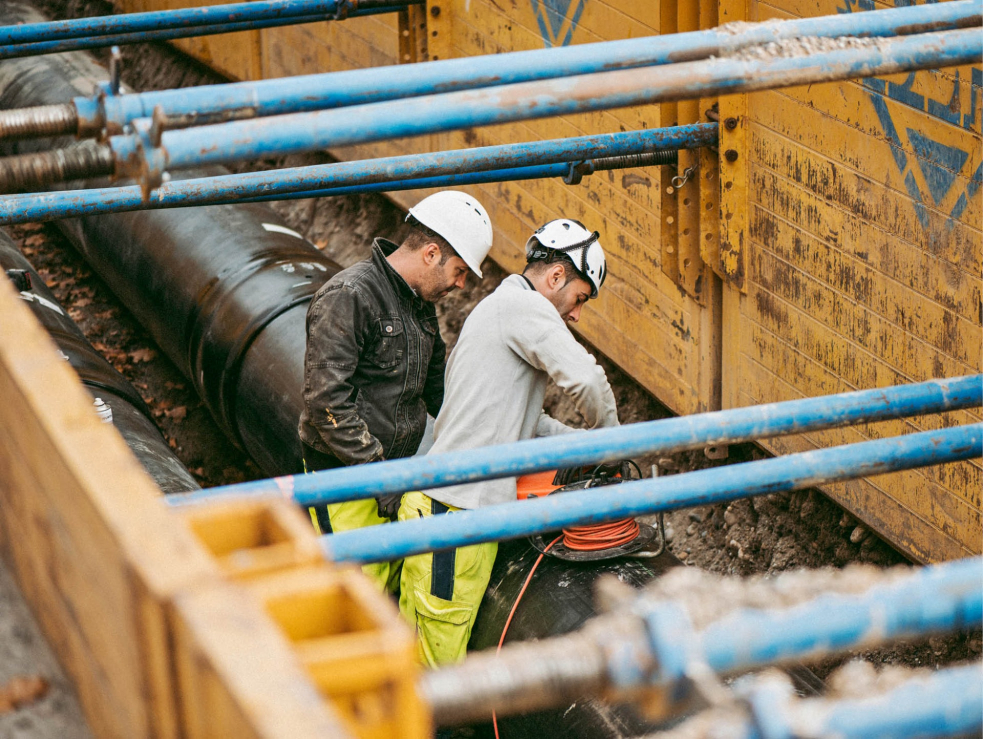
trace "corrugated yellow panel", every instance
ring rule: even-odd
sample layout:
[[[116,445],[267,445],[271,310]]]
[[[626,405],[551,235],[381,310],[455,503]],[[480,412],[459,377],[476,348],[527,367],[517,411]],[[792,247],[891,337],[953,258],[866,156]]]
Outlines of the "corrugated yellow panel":
[[[871,92],[852,95],[857,86],[847,83],[836,85],[818,85],[791,96],[782,91],[758,94],[755,120],[775,133],[785,136],[833,161],[841,162],[853,171],[888,187],[945,217],[979,227],[982,202],[974,196],[980,184],[972,185],[974,176],[980,177],[983,154],[978,147],[979,135],[953,126],[940,126],[938,119],[894,103],[885,97]],[[858,132],[868,136],[866,147],[855,147],[853,139]],[[800,96],[808,102],[803,105]]]
[[[597,315],[579,325],[580,332],[678,411],[689,412],[710,407],[710,401],[699,393],[700,382],[711,370],[701,358],[702,307],[667,278],[661,267],[661,199],[659,174],[651,169],[597,174],[585,185],[570,188],[557,181],[516,182],[472,188],[488,208],[497,231],[493,257],[512,270],[522,266],[521,249],[529,233],[545,220],[560,216],[576,217],[600,231],[611,262],[609,288],[589,313]],[[498,5],[481,0],[442,3],[442,14],[451,11],[451,55],[456,57],[653,34],[658,28],[658,5],[651,14],[638,9],[632,15],[611,3],[572,2],[563,18],[551,15],[544,2],[517,3],[506,15]],[[445,149],[637,129],[662,125],[658,107],[650,106],[485,128],[431,137],[430,145]],[[394,198],[403,205],[413,204],[423,193],[394,193]],[[380,146],[356,147],[359,156],[379,155]],[[409,143],[415,152],[424,148],[423,139]]]
[[[824,242],[806,234],[791,223],[755,204],[750,226],[752,241],[764,243],[783,264],[779,271],[796,271],[790,265],[796,265],[832,292],[870,311],[877,321],[896,326],[901,330],[926,343],[926,353],[937,347],[940,352],[961,362],[969,370],[978,357],[979,348],[983,343],[983,329],[975,322],[958,316],[934,301],[913,291],[906,294],[902,305],[896,296],[905,290],[903,285]]]
[[[723,322],[740,337],[723,371],[736,389],[736,404],[749,404],[981,372],[983,327],[981,311],[983,145],[979,134],[981,69],[963,68],[758,93],[748,96],[745,257],[747,264],[747,295],[731,301]],[[933,561],[980,552],[981,465],[975,461],[832,486],[826,491],[909,554],[921,560]],[[975,410],[765,442],[771,451],[784,453],[978,421],[980,414]],[[750,5],[753,19],[817,15],[859,10],[857,0],[778,0]]]
[[[262,72],[260,54],[260,31],[243,31],[235,33],[179,39],[172,42],[175,46],[223,74],[233,79],[251,80],[261,78]],[[225,4],[228,0],[142,0],[143,10],[164,10]]]
[[[968,555],[978,551],[980,523],[979,499],[968,503],[949,494],[926,474],[930,470],[914,470],[851,483],[827,486],[827,491],[849,507],[870,513],[865,520],[879,530],[890,529],[894,542],[921,559],[927,559],[926,552],[936,551],[947,557]],[[808,365],[809,361],[769,337],[745,318],[742,330],[747,357],[741,378],[741,400],[744,405],[795,399],[803,396],[792,380],[786,381],[774,373],[773,363]],[[785,454],[806,451],[822,447],[865,441],[868,437],[859,426],[855,429],[842,429],[769,441],[776,453]],[[979,488],[981,470],[976,466],[963,463],[950,467],[963,468]],[[839,384],[835,376],[828,374],[828,386],[840,392],[856,389],[847,384]],[[862,499],[869,508],[853,508],[851,502]],[[846,489],[851,491],[850,498],[839,497]],[[892,429],[883,436],[895,435],[901,429]],[[932,548],[924,547],[925,540],[932,542]]]
[[[980,230],[956,220],[914,198],[883,186],[875,180],[815,154],[788,139],[752,127],[751,148],[757,161],[798,185],[864,221],[894,233],[917,249],[925,251],[949,262],[971,276],[979,276],[983,264]],[[884,166],[886,180],[889,161]],[[910,180],[917,184],[916,176],[912,174]],[[867,141],[868,145],[877,146],[877,142]]]

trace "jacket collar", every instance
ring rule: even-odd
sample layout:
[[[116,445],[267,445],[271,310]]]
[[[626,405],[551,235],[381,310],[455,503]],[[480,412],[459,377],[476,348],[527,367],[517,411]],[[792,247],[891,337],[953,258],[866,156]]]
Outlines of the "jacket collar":
[[[405,280],[389,263],[386,257],[391,254],[399,248],[397,244],[387,239],[375,237],[372,248],[372,261],[376,266],[387,278],[397,295],[407,301],[416,309],[422,309],[426,304],[408,284]]]

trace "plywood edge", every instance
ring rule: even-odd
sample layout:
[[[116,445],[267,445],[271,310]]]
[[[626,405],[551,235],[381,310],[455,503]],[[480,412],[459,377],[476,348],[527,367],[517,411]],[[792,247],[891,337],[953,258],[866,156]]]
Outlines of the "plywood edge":
[[[190,518],[168,509],[154,484],[113,429],[99,421],[90,398],[41,326],[5,280],[0,281],[0,484],[0,545],[57,655],[74,682],[93,734],[109,737],[345,737],[349,735],[304,670],[279,628],[244,587],[229,580],[220,560],[193,531]],[[284,501],[272,501],[269,519],[299,543],[295,557],[304,564],[314,560],[314,533],[301,526],[300,514]]]
[[[182,698],[180,710],[185,735],[190,739],[234,736],[238,739],[285,737],[300,739],[346,738],[350,736],[343,723],[311,682],[287,640],[264,612],[256,599],[228,583],[215,581],[181,593],[174,600],[175,648],[178,681]]]

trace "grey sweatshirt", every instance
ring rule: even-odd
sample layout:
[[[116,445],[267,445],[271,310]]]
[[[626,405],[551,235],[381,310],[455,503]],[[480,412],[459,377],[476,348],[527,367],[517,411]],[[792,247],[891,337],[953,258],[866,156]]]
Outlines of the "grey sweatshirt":
[[[428,453],[435,454],[576,431],[547,415],[542,408],[549,377],[573,399],[590,428],[618,426],[616,402],[603,370],[571,333],[554,306],[520,275],[511,275],[490,295],[478,304],[466,321],[446,367],[444,402],[434,427],[435,443]],[[516,500],[516,480],[508,478],[430,490],[427,494],[443,504],[470,509]]]

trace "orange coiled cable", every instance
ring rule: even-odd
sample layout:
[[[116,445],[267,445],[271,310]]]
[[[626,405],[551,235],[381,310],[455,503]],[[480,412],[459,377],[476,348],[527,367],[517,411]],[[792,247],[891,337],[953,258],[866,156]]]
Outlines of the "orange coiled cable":
[[[638,537],[640,530],[635,518],[627,518],[618,521],[579,527],[563,529],[563,543],[569,549],[577,551],[598,551],[622,546],[629,543]]]

